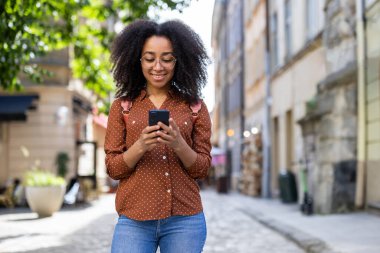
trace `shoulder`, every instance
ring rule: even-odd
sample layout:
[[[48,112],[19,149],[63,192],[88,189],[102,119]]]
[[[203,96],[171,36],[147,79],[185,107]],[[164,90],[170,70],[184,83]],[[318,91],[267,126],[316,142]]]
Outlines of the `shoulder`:
[[[111,109],[113,107],[120,106],[122,101],[125,100],[121,97],[114,99],[114,101],[112,102]]]
[[[206,104],[203,99],[199,99],[197,103],[195,103],[195,107],[197,108],[192,108],[193,113],[196,112],[197,114],[195,122],[198,124],[206,124],[208,125],[210,121],[210,115]],[[191,105],[194,106],[194,104]]]
[[[199,99],[196,104],[198,104],[196,105],[200,108],[199,109],[200,114],[201,112],[205,113],[209,113],[208,110],[207,106],[203,99]]]
[[[110,109],[110,114],[121,112],[122,110],[121,104],[123,100],[123,98],[119,98],[121,97],[117,98],[112,102]]]

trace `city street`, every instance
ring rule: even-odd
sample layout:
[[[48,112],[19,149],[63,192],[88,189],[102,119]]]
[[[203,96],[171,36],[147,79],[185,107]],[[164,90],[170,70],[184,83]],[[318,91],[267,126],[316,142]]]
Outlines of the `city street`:
[[[68,252],[72,253],[79,252],[105,253],[109,252],[113,228],[117,218],[114,209],[114,195],[103,195],[98,201],[94,201],[91,206],[84,206],[77,208],[64,208],[53,216],[49,218],[37,219],[36,215],[25,209],[17,210],[13,212],[5,213],[4,208],[0,214],[0,252],[29,252],[48,253]],[[202,191],[202,197],[208,225],[208,238],[203,252],[210,253],[218,252],[233,253],[247,253],[252,252],[269,253],[292,253],[305,252],[290,241],[259,223],[244,213],[244,198],[236,198],[236,195],[220,195],[211,190]]]

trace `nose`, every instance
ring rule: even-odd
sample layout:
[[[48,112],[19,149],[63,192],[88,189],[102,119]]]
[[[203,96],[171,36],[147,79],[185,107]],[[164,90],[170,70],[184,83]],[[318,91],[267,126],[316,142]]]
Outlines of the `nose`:
[[[154,62],[153,69],[158,70],[164,69],[163,68],[162,64],[160,60],[160,59],[156,59]]]

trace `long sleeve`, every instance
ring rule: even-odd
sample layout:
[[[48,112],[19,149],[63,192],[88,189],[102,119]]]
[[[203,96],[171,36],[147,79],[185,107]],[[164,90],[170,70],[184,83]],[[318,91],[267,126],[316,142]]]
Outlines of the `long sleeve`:
[[[156,109],[144,89],[139,96],[134,99],[128,118],[127,124],[125,124],[122,113],[121,100],[117,99],[111,106],[106,136],[105,145],[107,173],[114,179],[120,179],[115,200],[117,213],[136,220],[152,220],[163,219],[175,215],[193,215],[202,211],[202,206],[198,184],[194,179],[206,177],[211,161],[211,145],[210,141],[211,133],[211,120],[206,106],[203,102],[197,117],[193,123],[192,119],[191,110],[188,103],[179,96],[170,92],[161,107],[170,111],[170,115],[179,127],[182,136],[188,145],[196,154],[191,154],[193,163],[185,167],[175,150],[164,144],[159,144],[142,156],[132,169],[126,165],[131,164],[128,156],[133,153],[134,145],[141,136],[142,131],[148,126],[149,110]],[[128,154],[124,154],[126,150]]]
[[[206,177],[209,169],[211,165],[211,154],[210,156],[211,148],[211,122],[209,114],[205,103],[202,100],[202,107],[198,114],[194,124],[192,136],[193,136],[193,144],[192,149],[197,153],[197,157],[195,161],[187,170],[190,176],[195,179],[202,178]]]
[[[117,180],[123,178],[128,177],[132,173],[134,169],[129,168],[125,162],[123,158],[123,153],[127,150],[125,137],[126,133],[126,128],[124,120],[123,120],[121,103],[120,99],[117,99],[112,103],[109,115],[108,120],[104,147],[106,155],[105,161],[107,170],[107,174],[112,178]]]

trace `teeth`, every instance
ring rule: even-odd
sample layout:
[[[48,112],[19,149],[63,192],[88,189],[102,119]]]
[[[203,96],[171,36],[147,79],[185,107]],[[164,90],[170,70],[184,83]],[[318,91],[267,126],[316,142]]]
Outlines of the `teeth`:
[[[158,79],[163,79],[164,77],[164,75],[153,75],[154,78],[160,80]]]

